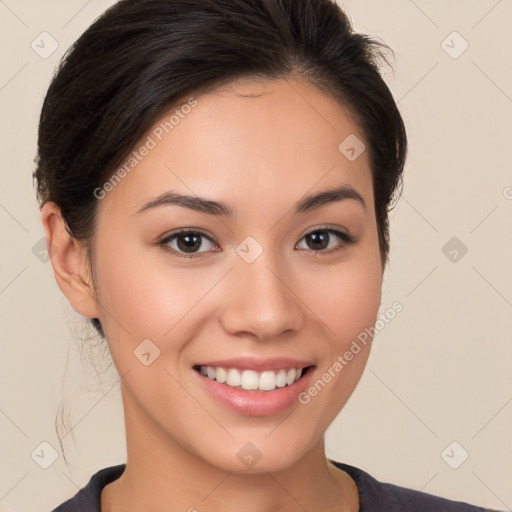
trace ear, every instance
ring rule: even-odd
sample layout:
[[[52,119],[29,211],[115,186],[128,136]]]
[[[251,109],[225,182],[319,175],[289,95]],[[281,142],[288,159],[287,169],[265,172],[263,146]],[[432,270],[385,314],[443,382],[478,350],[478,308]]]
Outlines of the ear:
[[[47,247],[57,284],[75,311],[85,317],[90,318],[98,318],[98,310],[95,298],[95,292],[89,270],[85,248],[76,240],[69,233],[59,207],[54,202],[46,202],[41,209],[41,218],[47,241]]]

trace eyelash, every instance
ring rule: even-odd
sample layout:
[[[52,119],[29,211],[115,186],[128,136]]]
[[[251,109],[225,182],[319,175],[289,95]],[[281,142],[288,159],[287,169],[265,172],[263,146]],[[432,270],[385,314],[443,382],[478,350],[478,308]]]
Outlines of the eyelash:
[[[195,258],[200,258],[207,254],[210,251],[206,251],[198,253],[189,253],[191,254],[182,253],[168,246],[168,243],[180,235],[193,234],[197,234],[207,239],[214,244],[215,243],[210,237],[200,230],[184,229],[164,238],[155,244],[170,252],[180,258],[190,259]],[[317,251],[309,249],[308,251],[315,253],[315,259],[317,254],[325,256],[344,250],[347,246],[356,243],[356,238],[348,234],[332,228],[325,228],[319,227],[305,234],[301,239],[302,240],[313,233],[324,232],[333,234],[339,238],[344,242],[334,249]]]

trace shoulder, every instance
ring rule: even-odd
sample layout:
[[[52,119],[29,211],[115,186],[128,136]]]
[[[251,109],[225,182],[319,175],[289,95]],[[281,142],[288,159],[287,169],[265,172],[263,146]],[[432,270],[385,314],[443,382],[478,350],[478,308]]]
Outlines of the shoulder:
[[[335,466],[349,474],[355,481],[359,491],[360,499],[360,512],[375,512],[383,510],[387,512],[409,512],[413,510],[417,512],[492,512],[491,510],[459,501],[455,501],[419,491],[379,481],[361,469],[331,460]]]
[[[120,477],[124,470],[127,464],[122,464],[101,469],[92,476],[87,484],[77,492],[74,496],[55,508],[52,512],[101,512],[101,492],[106,485]]]

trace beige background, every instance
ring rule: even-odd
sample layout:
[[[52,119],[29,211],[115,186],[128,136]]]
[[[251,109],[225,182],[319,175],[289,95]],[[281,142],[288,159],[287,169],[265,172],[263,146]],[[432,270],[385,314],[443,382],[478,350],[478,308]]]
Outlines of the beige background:
[[[380,480],[502,510],[512,510],[512,264],[512,0],[348,0],[343,3],[358,30],[381,38],[395,50],[394,74],[386,70],[386,77],[405,119],[411,143],[403,197],[392,214],[392,260],[385,274],[382,313],[398,300],[404,308],[378,335],[364,375],[352,398],[327,433],[328,456],[364,469]],[[1,0],[0,5],[0,145],[0,207],[1,247],[0,285],[1,336],[0,409],[0,511],[48,511],[75,493],[99,468],[125,462],[124,427],[116,372],[104,376],[103,386],[86,358],[82,366],[76,340],[68,324],[77,322],[54,281],[50,265],[35,255],[43,233],[31,180],[39,111],[54,68],[65,50],[111,2],[106,0]],[[64,441],[71,468],[65,466],[54,427],[56,411],[63,397],[70,399],[72,432]],[[60,45],[53,54],[44,60],[30,46],[46,30]],[[453,236],[469,250],[454,263],[441,250]],[[59,457],[46,470],[39,466],[43,458],[31,453],[51,453],[48,442]],[[470,457],[456,470],[447,464],[459,461],[465,449]],[[459,444],[442,459],[443,451],[455,440]],[[470,45],[460,56],[465,40]]]

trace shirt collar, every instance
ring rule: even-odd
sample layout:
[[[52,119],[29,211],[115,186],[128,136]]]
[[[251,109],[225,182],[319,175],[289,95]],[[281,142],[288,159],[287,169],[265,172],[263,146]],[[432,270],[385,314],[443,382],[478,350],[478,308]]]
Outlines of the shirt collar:
[[[391,493],[388,486],[386,486],[364,471],[360,469],[350,465],[328,459],[334,466],[346,472],[355,482],[358,488],[359,493],[360,507],[359,512],[379,512],[383,510],[387,512],[400,512],[400,507],[396,499]]]

